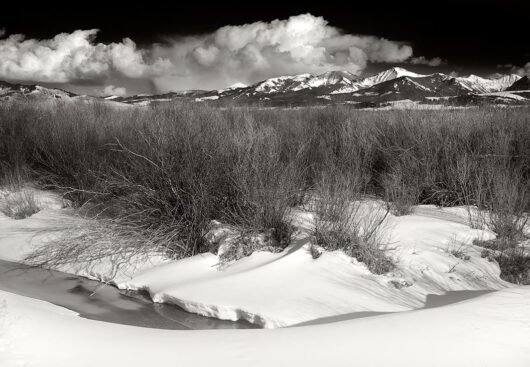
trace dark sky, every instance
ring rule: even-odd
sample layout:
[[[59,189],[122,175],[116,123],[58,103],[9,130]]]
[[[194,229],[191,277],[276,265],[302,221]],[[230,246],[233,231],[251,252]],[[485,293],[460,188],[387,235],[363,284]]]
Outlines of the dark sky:
[[[345,33],[372,35],[398,41],[405,41],[413,47],[414,55],[421,55],[429,58],[440,57],[448,62],[441,71],[456,71],[462,74],[471,73],[485,75],[497,72],[509,72],[509,68],[499,69],[497,64],[512,64],[520,67],[530,61],[530,0],[478,0],[396,1],[389,2],[373,1],[321,1],[313,5],[308,1],[299,2],[289,1],[278,2],[272,1],[221,1],[210,3],[202,1],[140,2],[136,4],[132,2],[109,1],[71,2],[51,1],[33,5],[20,1],[10,9],[2,9],[0,16],[0,29],[4,28],[7,34],[22,33],[28,38],[46,39],[62,32],[71,32],[78,29],[100,28],[96,41],[107,43],[129,37],[140,46],[164,41],[169,36],[209,33],[225,25],[237,25],[258,21],[270,21],[304,13],[322,16],[333,26],[342,29]],[[368,71],[376,71],[389,65],[370,65]]]
[[[0,25],[9,33],[24,33],[27,37],[49,38],[60,32],[68,32],[78,29],[99,28],[98,42],[117,41],[124,37],[130,37],[139,44],[160,41],[165,35],[207,33],[225,25],[236,25],[260,20],[267,21],[308,12],[317,16],[323,16],[332,25],[354,34],[371,34],[391,39],[410,42],[416,53],[430,57],[440,56],[456,66],[474,66],[481,67],[508,63],[520,65],[530,61],[530,0],[480,0],[394,1],[390,2],[372,1],[321,1],[314,5],[307,1],[300,2],[288,1],[279,2],[267,1],[220,1],[213,3],[188,1],[154,2],[83,2],[47,2],[34,6],[21,1],[19,6],[0,14]]]

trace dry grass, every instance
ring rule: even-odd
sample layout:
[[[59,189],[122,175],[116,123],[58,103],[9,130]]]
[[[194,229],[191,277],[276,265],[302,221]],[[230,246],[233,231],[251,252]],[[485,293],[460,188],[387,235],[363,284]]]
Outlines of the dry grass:
[[[492,213],[490,226],[499,234],[513,237],[520,231],[529,210],[528,192],[530,173],[530,116],[528,108],[508,109],[487,108],[443,111],[359,111],[344,107],[285,109],[214,108],[192,105],[174,105],[118,110],[96,105],[56,105],[50,108],[15,103],[0,109],[0,176],[13,167],[27,173],[45,188],[60,189],[78,207],[90,202],[105,220],[115,220],[127,233],[133,228],[145,234],[152,233],[163,245],[147,241],[157,249],[165,248],[172,257],[188,256],[209,250],[204,238],[209,222],[215,219],[258,234],[271,233],[278,247],[283,249],[290,241],[292,226],[285,220],[288,209],[315,191],[322,195],[321,214],[341,218],[341,225],[333,226],[324,220],[320,225],[320,239],[331,248],[380,250],[378,246],[351,246],[359,242],[378,243],[355,229],[345,229],[351,225],[358,226],[337,198],[346,195],[354,203],[360,193],[386,198],[394,214],[406,215],[414,204],[457,205],[475,205]],[[335,185],[349,186],[337,195]],[[323,175],[338,182],[324,182]],[[371,258],[369,254],[355,254],[360,257]]]
[[[0,211],[5,215],[14,219],[23,219],[27,218],[40,211],[39,207],[32,192],[27,190],[23,190],[19,191],[13,192],[5,196],[3,200],[0,201]]]
[[[490,261],[496,261],[501,271],[500,277],[505,280],[513,283],[522,284],[530,284],[530,252],[528,248],[520,245],[521,239],[512,239],[504,237],[500,237],[490,240],[483,240],[477,239],[473,241],[473,245],[485,248],[480,255]]]
[[[495,258],[501,270],[501,278],[511,283],[522,284],[526,285],[530,284],[530,256],[528,249],[520,248],[513,248],[498,254]]]
[[[528,181],[521,173],[522,169],[516,167],[512,168],[499,167],[493,175],[490,171],[491,181],[489,185],[489,199],[485,205],[488,205],[490,210],[489,218],[487,222],[490,229],[497,234],[499,238],[517,241],[521,241],[525,236],[525,229],[530,217],[527,211],[530,206],[530,185]]]
[[[342,250],[367,266],[373,273],[380,274],[386,273],[393,269],[394,265],[383,244],[384,222],[388,212],[380,206],[370,205],[363,200],[359,181],[354,177],[336,172],[331,172],[323,177],[317,187],[315,201],[313,210],[317,213],[314,234],[317,244],[327,250]]]
[[[414,205],[418,204],[419,189],[417,185],[408,185],[407,180],[401,172],[397,170],[383,176],[383,185],[385,193],[385,198],[388,203],[390,211],[394,215],[399,216],[411,214]]]
[[[470,255],[468,254],[469,250],[467,245],[463,243],[459,243],[455,240],[451,241],[451,242],[446,250],[446,252],[455,257],[464,261],[467,261],[471,259]]]
[[[248,256],[257,251],[279,252],[283,250],[283,248],[276,245],[273,238],[269,236],[261,234],[257,234],[254,232],[240,232],[238,235],[223,243],[222,248],[218,248],[219,258],[219,263],[216,267],[220,270],[222,270],[235,261]]]
[[[57,269],[72,265],[81,265],[85,268],[89,269],[93,266],[104,264],[108,267],[106,276],[110,279],[116,276],[120,268],[148,261],[154,256],[163,256],[168,255],[175,247],[174,239],[175,233],[167,228],[159,228],[152,230],[145,230],[140,227],[128,225],[115,220],[105,219],[86,219],[74,225],[28,255],[24,260],[29,264],[46,268]],[[173,255],[178,258],[183,252],[178,252]]]

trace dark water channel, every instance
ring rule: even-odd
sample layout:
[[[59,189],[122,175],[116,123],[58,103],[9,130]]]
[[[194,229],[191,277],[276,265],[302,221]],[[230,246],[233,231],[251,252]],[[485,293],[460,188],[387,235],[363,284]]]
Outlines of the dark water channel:
[[[95,281],[61,272],[26,266],[11,262],[0,260],[0,290],[6,291],[20,295],[43,300],[79,313],[84,318],[108,322],[144,327],[166,329],[245,329],[258,327],[244,321],[233,322],[192,314],[174,305],[153,303],[145,295],[122,291],[112,286]]]

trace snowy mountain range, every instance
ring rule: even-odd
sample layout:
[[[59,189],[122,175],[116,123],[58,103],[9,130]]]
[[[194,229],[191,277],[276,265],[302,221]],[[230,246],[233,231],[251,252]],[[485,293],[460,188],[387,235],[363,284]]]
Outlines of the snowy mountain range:
[[[303,74],[291,76],[281,76],[261,81],[249,86],[238,83],[225,89],[208,91],[202,90],[189,90],[156,95],[138,95],[127,97],[109,96],[102,98],[96,97],[80,96],[58,89],[51,89],[33,85],[23,85],[0,82],[0,100],[26,98],[51,98],[68,100],[81,98],[102,100],[108,102],[133,105],[147,105],[155,103],[166,103],[179,100],[194,102],[213,102],[217,104],[228,104],[286,106],[339,104],[353,104],[362,107],[382,106],[397,101],[409,100],[421,103],[468,104],[482,103],[505,104],[523,104],[530,103],[530,89],[528,77],[523,77],[513,74],[490,79],[472,75],[465,77],[456,77],[439,73],[425,75],[415,73],[399,67],[395,67],[368,77],[362,78],[346,71],[330,71],[319,75]]]

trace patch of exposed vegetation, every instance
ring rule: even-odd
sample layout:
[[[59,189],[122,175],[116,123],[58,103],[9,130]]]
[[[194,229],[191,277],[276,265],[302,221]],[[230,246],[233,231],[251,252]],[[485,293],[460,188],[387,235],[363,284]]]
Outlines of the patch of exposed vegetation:
[[[22,190],[20,191],[12,192],[5,196],[0,202],[0,211],[5,215],[14,219],[24,219],[29,217],[39,212],[40,208],[38,204],[35,199],[34,195],[31,191],[27,190]]]
[[[468,253],[468,247],[466,244],[462,243],[458,243],[454,240],[448,247],[446,251],[448,253],[455,257],[464,261],[467,261],[471,259],[470,255]]]
[[[530,249],[519,245],[519,241],[505,238],[497,238],[490,240],[475,240],[473,244],[484,248],[481,253],[481,257],[493,261],[497,262],[501,271],[501,278],[509,282],[519,284],[530,284]]]

